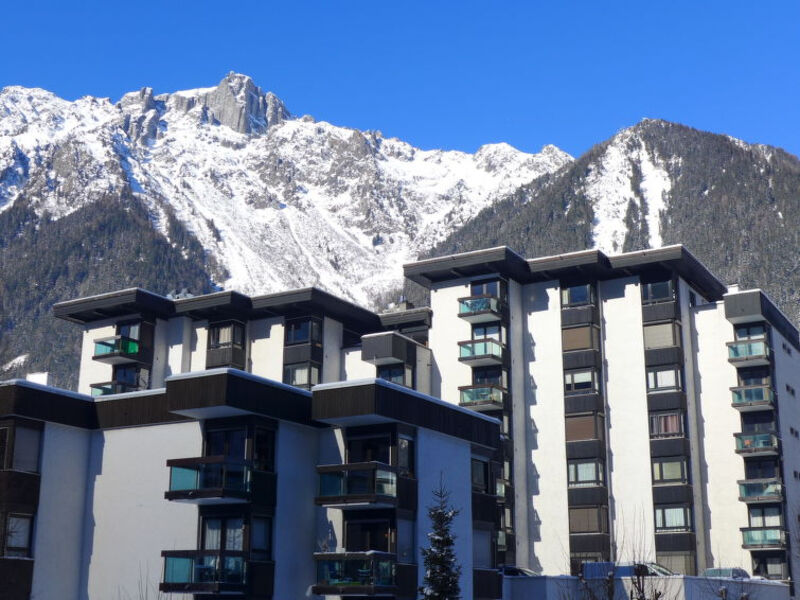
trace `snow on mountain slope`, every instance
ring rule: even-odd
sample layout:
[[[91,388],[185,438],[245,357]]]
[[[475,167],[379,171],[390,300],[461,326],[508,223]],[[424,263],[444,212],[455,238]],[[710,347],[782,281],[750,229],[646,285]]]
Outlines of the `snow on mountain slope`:
[[[246,76],[230,73],[218,86],[155,96],[149,88],[125,95],[118,103],[87,97],[70,103],[42,90],[13,87],[0,90],[0,212],[18,200],[28,202],[38,215],[56,219],[127,188],[148,207],[159,230],[168,238],[168,214],[174,214],[228,273],[216,283],[225,288],[258,293],[316,284],[367,305],[376,294],[396,286],[401,280],[401,265],[447,236],[493,202],[523,185],[572,161],[572,157],[550,145],[537,154],[525,154],[506,144],[485,145],[474,154],[452,151],[420,150],[398,139],[292,116],[276,96],[262,91]]]

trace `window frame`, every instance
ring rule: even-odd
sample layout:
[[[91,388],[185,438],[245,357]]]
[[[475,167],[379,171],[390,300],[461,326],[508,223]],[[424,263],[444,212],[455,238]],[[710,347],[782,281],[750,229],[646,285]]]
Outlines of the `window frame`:
[[[284,346],[292,346],[305,344],[322,345],[323,337],[323,323],[321,318],[311,316],[288,319],[284,322]],[[306,338],[296,338],[296,329],[306,324],[308,325],[308,333]]]
[[[471,483],[471,492],[476,493],[489,494],[490,474],[489,462],[487,461],[473,456],[470,463]],[[476,473],[480,473],[482,475],[483,481],[476,482]],[[479,470],[476,471],[476,466],[479,466]]]
[[[3,521],[2,556],[16,558],[33,558],[33,545],[35,521],[35,515],[33,514],[12,511],[5,514]],[[9,541],[9,536],[13,533],[10,524],[11,519],[24,519],[28,521],[28,533],[26,542],[26,546],[10,546]]]
[[[655,457],[651,459],[651,474],[653,485],[664,485],[689,484],[689,473],[687,461],[685,456],[675,456],[673,457]],[[664,472],[663,464],[680,463],[681,470],[681,474],[679,478],[666,478],[663,476]]]
[[[568,396],[590,394],[598,393],[598,373],[596,368],[583,368],[564,371],[564,395]],[[590,373],[590,388],[575,388],[574,376],[583,373]]]
[[[689,532],[693,531],[692,509],[691,505],[685,504],[670,504],[668,505],[658,505],[654,506],[654,529],[656,533],[683,532]],[[666,511],[671,511],[673,510],[681,510],[683,515],[683,525],[679,526],[666,526]],[[659,527],[659,512],[661,515],[661,524]]]
[[[585,413],[565,415],[565,442],[578,442],[585,441],[604,440],[605,428],[605,423],[604,414],[597,412]],[[579,419],[583,420],[588,419],[592,420],[593,437],[580,437],[573,438],[570,432],[570,427],[569,423],[578,421]]]
[[[686,419],[685,411],[681,409],[675,409],[664,411],[653,411],[648,414],[649,430],[650,439],[677,438],[686,437]],[[662,429],[661,424],[663,420],[673,416],[678,416],[678,421],[679,427],[677,432],[655,431],[654,424],[659,424],[658,429]]]
[[[229,320],[210,323],[207,330],[207,350],[214,350],[228,348],[244,349],[246,345],[246,330],[245,326],[242,322],[234,320]],[[230,341],[224,342],[220,341],[220,334],[222,330],[230,327]]]
[[[675,321],[667,321],[669,322],[651,323],[647,323],[643,325],[643,341],[645,350],[651,350],[681,346],[682,333],[680,324]],[[657,328],[669,328],[671,335],[670,343],[665,345],[654,345],[652,341],[648,341],[648,331],[653,332]],[[650,333],[651,337],[655,334]]]
[[[683,377],[682,368],[677,365],[667,366],[663,366],[648,367],[646,370],[646,379],[647,393],[671,392],[683,390]],[[675,384],[670,386],[662,386],[658,385],[658,373],[666,373],[671,371],[675,376]],[[653,381],[656,385],[652,386]]]
[[[591,324],[587,325],[580,325],[573,327],[568,327],[562,328],[561,345],[562,343],[562,352],[575,352],[600,349],[600,330],[596,325]],[[589,339],[589,346],[577,346],[569,340],[570,334],[574,334],[577,330],[587,331]],[[567,339],[564,338],[566,334]]]
[[[568,520],[569,534],[586,534],[609,533],[608,508],[606,505],[596,505],[594,506],[572,506],[568,507]],[[595,512],[594,517],[596,525],[596,529],[590,529],[580,530],[573,527],[574,523],[573,514],[579,511]]]
[[[769,332],[769,325],[764,321],[739,324],[734,326],[734,341],[767,341]],[[755,331],[760,329],[760,332]]]
[[[640,286],[641,288],[641,296],[642,304],[646,305],[667,302],[676,301],[677,299],[675,280],[671,278],[670,279],[650,282],[642,282]],[[655,292],[656,286],[660,286],[668,283],[668,295],[657,295]]]
[[[283,367],[283,383],[296,387],[304,389],[309,389],[320,382],[321,369],[321,365],[313,361],[301,361],[301,362],[285,364]],[[288,380],[287,373],[291,370],[296,373],[304,368],[306,369],[306,379],[307,383],[298,384]],[[316,371],[316,377],[312,376]]]
[[[600,487],[605,485],[605,466],[604,461],[597,459],[573,459],[567,461],[568,479],[568,487],[576,488],[581,487]],[[578,466],[587,464],[592,464],[594,468],[594,479],[586,479],[582,480],[578,478],[579,471]]]
[[[583,306],[594,306],[596,302],[595,286],[591,283],[585,283],[587,284],[582,284],[566,286],[561,286],[560,290],[561,308],[567,308]],[[588,292],[585,299],[579,300],[572,300],[573,292],[571,291],[581,289],[588,290]]]

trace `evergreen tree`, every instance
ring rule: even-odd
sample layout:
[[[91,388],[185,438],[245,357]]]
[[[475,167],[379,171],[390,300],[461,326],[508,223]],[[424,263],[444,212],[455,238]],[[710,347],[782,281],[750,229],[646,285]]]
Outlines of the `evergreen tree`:
[[[430,548],[422,548],[425,570],[424,585],[418,589],[424,600],[458,600],[462,597],[459,582],[461,571],[461,566],[457,564],[454,548],[456,537],[451,533],[452,522],[460,511],[452,507],[449,502],[449,493],[440,479],[439,488],[433,491],[434,501],[428,508],[428,515],[432,525],[432,531],[427,534],[430,544]]]

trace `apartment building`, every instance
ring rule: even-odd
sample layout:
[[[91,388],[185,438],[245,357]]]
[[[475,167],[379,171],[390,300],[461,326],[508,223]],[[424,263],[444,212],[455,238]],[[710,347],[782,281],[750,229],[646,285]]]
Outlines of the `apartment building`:
[[[0,576],[9,598],[134,598],[161,593],[177,598],[414,597],[424,575],[420,553],[430,527],[425,510],[441,480],[460,512],[455,523],[464,598],[500,599],[499,565],[519,565],[546,575],[568,573],[585,560],[656,561],[678,573],[695,574],[710,566],[741,567],[769,579],[793,581],[800,562],[793,554],[800,545],[800,418],[794,397],[800,384],[798,331],[761,291],[729,289],[681,246],[608,256],[596,250],[526,260],[505,246],[406,264],[405,276],[430,290],[430,306],[376,314],[315,288],[251,297],[231,291],[173,300],[136,288],[59,303],[55,316],[75,323],[84,332],[76,393],[19,380],[0,384]]]

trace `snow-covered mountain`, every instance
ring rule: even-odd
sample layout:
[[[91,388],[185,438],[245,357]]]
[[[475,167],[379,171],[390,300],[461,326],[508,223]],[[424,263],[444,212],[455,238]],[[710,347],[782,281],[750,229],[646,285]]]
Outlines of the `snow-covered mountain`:
[[[401,266],[455,231],[484,208],[535,178],[556,171],[573,160],[569,155],[550,145],[537,154],[525,154],[504,143],[483,146],[474,154],[452,151],[420,150],[400,140],[301,117],[294,117],[274,94],[263,92],[249,77],[231,72],[215,87],[155,95],[149,87],[126,95],[118,102],[88,96],[71,103],[41,89],[10,87],[0,90],[0,212],[23,201],[41,218],[59,220],[92,204],[102,211],[104,199],[128,193],[144,205],[159,233],[174,246],[170,233],[173,217],[198,241],[216,267],[210,275],[218,286],[251,294],[316,284],[369,306],[376,295],[401,284]]]

